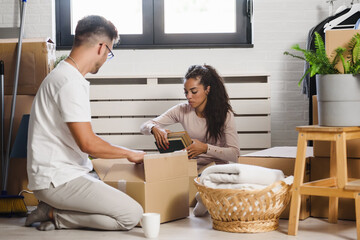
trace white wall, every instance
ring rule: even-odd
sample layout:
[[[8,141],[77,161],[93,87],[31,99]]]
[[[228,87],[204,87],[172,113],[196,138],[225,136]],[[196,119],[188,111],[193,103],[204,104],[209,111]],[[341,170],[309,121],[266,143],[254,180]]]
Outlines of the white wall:
[[[28,0],[26,4],[24,38],[50,37],[55,40],[55,0]],[[5,27],[7,28],[12,27],[20,27],[20,0],[0,0],[0,28]]]
[[[303,63],[284,55],[284,51],[289,50],[291,46],[298,42],[304,48],[308,31],[323,19],[329,15],[329,6],[326,0],[254,0],[254,48],[196,49],[126,50],[114,50],[115,58],[105,64],[99,72],[97,76],[112,76],[183,75],[190,64],[212,64],[222,75],[239,74],[270,74],[272,97],[272,146],[295,146],[297,137],[295,126],[308,124],[308,101],[306,96],[302,95],[297,83],[303,73]],[[54,37],[54,0],[29,0],[26,19],[25,37]],[[19,25],[18,1],[10,0],[0,0],[0,27],[12,27]],[[348,1],[335,1],[334,6],[335,11],[341,4],[352,2]],[[68,51],[58,51],[58,55],[67,54]]]

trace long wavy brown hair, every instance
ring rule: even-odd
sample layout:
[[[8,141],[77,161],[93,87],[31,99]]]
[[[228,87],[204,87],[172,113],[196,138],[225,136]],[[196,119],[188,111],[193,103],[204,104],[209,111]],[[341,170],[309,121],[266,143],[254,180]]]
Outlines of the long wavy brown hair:
[[[185,75],[185,81],[191,78],[200,79],[200,83],[204,88],[205,91],[209,85],[210,86],[210,90],[207,96],[207,102],[203,113],[206,120],[207,126],[206,140],[213,138],[216,142],[220,138],[223,133],[226,118],[229,111],[234,112],[230,104],[228,95],[224,85],[224,81],[213,67],[209,65],[191,65]]]

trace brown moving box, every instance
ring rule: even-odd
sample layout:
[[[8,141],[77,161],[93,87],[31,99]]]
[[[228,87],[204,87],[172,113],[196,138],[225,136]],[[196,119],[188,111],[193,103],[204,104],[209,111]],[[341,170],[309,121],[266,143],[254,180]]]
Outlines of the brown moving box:
[[[155,212],[161,214],[161,223],[183,218],[189,216],[189,172],[187,152],[183,151],[170,153],[162,154],[153,154],[145,155],[144,164],[139,164],[125,163],[122,159],[116,160],[96,159],[92,161],[95,170],[98,174],[101,180],[110,185],[118,189],[123,191],[142,205],[144,212]]]
[[[55,44],[49,39],[23,39],[22,49],[20,63],[19,77],[17,94],[22,95],[35,95],[42,81],[53,68],[56,57],[55,52]],[[5,67],[4,80],[5,94],[9,95],[13,94],[13,85],[17,53],[17,45],[18,39],[0,39],[0,60],[4,60],[4,69]]]
[[[314,141],[313,144],[314,152],[314,156],[317,157],[330,157],[330,142],[328,141]],[[360,158],[360,139],[354,139],[352,140],[348,140],[346,145],[347,147],[347,157],[350,158]],[[313,96],[313,124],[316,125],[318,124],[317,100],[317,96]]]
[[[289,176],[294,174],[294,168],[295,164],[296,154],[297,147],[274,147],[268,149],[247,154],[239,157],[238,162],[243,164],[247,164],[260,166],[269,168],[282,170],[285,175]],[[308,218],[310,215],[310,196],[302,196],[301,202],[300,217],[301,220]],[[304,182],[308,182],[310,179],[310,158],[312,155],[312,148],[308,146],[306,155],[307,159],[306,160],[307,164],[306,171],[304,177]],[[280,218],[284,218],[288,219],[290,206],[288,205],[287,207],[281,215]]]
[[[18,195],[21,191],[25,190],[29,191],[28,187],[27,168],[27,159],[25,158],[11,158],[10,161],[9,166],[8,179],[8,183],[7,190],[9,195]],[[26,206],[36,206],[38,205],[38,201],[34,195],[34,194],[26,192],[22,192],[22,196],[24,196],[24,199]]]
[[[11,158],[9,164],[8,181],[7,188],[8,194],[15,195],[19,194],[23,190],[28,190],[27,186],[28,184],[26,165],[26,158]],[[14,117],[12,137],[12,142],[14,142],[21,120],[23,115],[30,113],[33,100],[35,96],[29,95],[17,95],[16,103],[16,107]],[[5,114],[4,119],[5,123],[4,124],[5,134],[4,138],[5,144],[8,138],[9,124],[12,96],[7,94],[4,98],[4,112]],[[27,206],[34,206],[38,204],[38,202],[33,194],[23,193],[24,199]],[[4,147],[6,148],[6,143]]]
[[[325,46],[327,55],[332,59],[335,57],[335,49],[339,47],[348,48],[348,44],[352,38],[355,34],[360,33],[360,30],[348,29],[333,29],[335,30],[330,30],[326,31],[325,36]],[[342,73],[344,72],[343,67],[341,62],[340,60],[336,66],[338,70]]]
[[[34,98],[34,96],[30,95],[17,95],[16,102],[14,117],[12,136],[12,143],[14,142],[22,117],[25,114],[30,114],[31,108]],[[8,138],[9,126],[10,115],[11,113],[12,95],[5,95],[4,98],[4,129],[5,135],[4,134],[4,139],[6,142]]]
[[[189,185],[189,205],[190,207],[194,207],[196,203],[195,194],[196,196],[197,190],[197,189],[194,183],[194,180],[198,175],[197,167],[197,163],[196,159],[190,159],[188,163]]]
[[[311,160],[311,181],[327,178],[329,177],[330,162],[330,158],[316,157],[312,157]],[[322,217],[327,218],[328,216],[329,198],[327,197],[311,196],[311,216],[316,217]],[[354,199],[340,198],[339,199],[338,218],[346,220],[355,220],[355,204]],[[347,162],[348,172],[348,178],[360,178],[360,159],[356,158],[348,158]]]

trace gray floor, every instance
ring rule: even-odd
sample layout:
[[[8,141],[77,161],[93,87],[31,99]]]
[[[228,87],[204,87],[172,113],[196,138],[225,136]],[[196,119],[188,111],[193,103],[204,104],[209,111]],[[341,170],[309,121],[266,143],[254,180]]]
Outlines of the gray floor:
[[[278,230],[270,232],[264,233],[247,234],[241,233],[230,233],[213,230],[210,217],[198,218],[194,217],[190,208],[190,217],[180,220],[162,224],[158,239],[170,240],[185,239],[200,239],[213,240],[234,239],[238,240],[257,239],[264,239],[269,240],[274,239],[279,240],[286,239],[290,240],[309,239],[325,239],[329,240],[338,239],[356,239],[356,225],[355,221],[340,221],[336,224],[329,224],[326,219],[309,218],[300,222],[298,236],[288,236],[287,233],[288,220],[280,220],[280,226]],[[24,227],[25,218],[19,218],[13,217],[11,218],[0,218],[0,239],[33,240],[43,239],[60,240],[70,240],[74,239],[79,240],[83,239],[90,240],[107,239],[105,240],[120,239],[132,240],[139,239],[145,239],[141,228],[136,228],[127,232],[113,231],[115,232],[88,230],[57,230],[46,232],[37,231],[34,227]]]

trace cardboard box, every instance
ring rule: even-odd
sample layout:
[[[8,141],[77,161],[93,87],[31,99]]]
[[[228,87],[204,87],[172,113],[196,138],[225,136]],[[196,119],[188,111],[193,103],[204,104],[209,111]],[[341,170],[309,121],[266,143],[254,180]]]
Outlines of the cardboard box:
[[[330,157],[330,142],[328,141],[313,141],[314,155],[316,157]],[[360,158],[360,139],[355,139],[351,140],[348,140],[346,144],[347,148],[347,157],[350,158]],[[318,124],[317,99],[317,98],[314,94],[313,99],[313,124],[316,125]]]
[[[260,166],[269,168],[282,170],[286,176],[294,175],[294,171],[296,155],[297,147],[274,147],[268,149],[244,155],[239,157],[238,162],[243,164],[247,164]],[[302,196],[301,202],[300,217],[301,220],[308,218],[310,215],[310,196]],[[312,157],[312,147],[308,147],[306,154],[306,171],[304,177],[304,182],[308,182],[310,179],[310,157]],[[280,218],[284,218],[288,219],[289,215],[290,203],[281,215]]]
[[[194,183],[194,179],[198,176],[197,166],[197,162],[196,159],[191,159],[188,161],[188,165],[189,183],[189,205],[190,207],[194,207],[196,205],[196,201],[195,196],[198,191]]]
[[[28,184],[26,164],[26,158],[14,158],[10,159],[8,177],[8,181],[7,188],[8,194],[15,195],[19,194],[23,190],[28,190],[27,186]],[[32,103],[35,96],[29,95],[17,95],[13,126],[12,137],[12,143],[14,142],[23,114],[29,114],[31,110]],[[12,96],[6,95],[4,98],[4,125],[5,133],[4,137],[5,145],[4,147],[6,148],[8,138],[9,126],[10,113],[11,109]],[[26,194],[23,194],[25,202],[27,206],[35,206],[39,203],[33,194],[24,193]]]
[[[30,95],[17,95],[15,109],[13,125],[12,138],[12,143],[14,142],[22,117],[25,114],[30,114],[32,105],[34,98],[34,96]],[[4,98],[4,135],[4,140],[7,141],[8,137],[11,111],[12,97],[13,99],[12,95],[5,95]]]
[[[360,30],[348,29],[335,29],[333,30],[329,30],[325,32],[325,46],[327,55],[329,56],[331,60],[335,57],[335,49],[339,47],[348,48],[348,44],[352,38],[355,34],[360,33]],[[342,74],[343,72],[343,67],[341,62],[340,60],[336,66],[336,67]],[[350,58],[350,53],[349,56]]]
[[[137,201],[143,208],[145,212],[153,212],[160,213],[161,217],[161,223],[183,218],[189,216],[189,166],[187,153],[184,151],[162,154],[150,154],[145,156],[143,164],[124,163],[121,159],[116,160],[96,159],[92,161],[94,168],[102,181],[124,192]]]
[[[56,57],[55,52],[56,48],[54,43],[49,39],[23,39],[19,75],[17,94],[22,95],[35,95],[42,81],[53,68]],[[4,82],[5,94],[9,95],[13,94],[13,83],[16,66],[17,50],[17,45],[18,39],[0,39],[0,60],[4,60]]]
[[[331,175],[329,173],[330,169],[330,158],[317,157],[313,157],[311,160],[311,181],[327,178]],[[322,217],[327,218],[328,216],[329,198],[327,197],[311,196],[311,216],[316,217]],[[339,197],[338,219],[351,220],[355,220],[355,204],[354,199],[340,198]],[[356,158],[348,158],[347,162],[348,172],[348,178],[360,178],[360,159]]]
[[[25,190],[29,191],[28,186],[27,188],[28,183],[27,172],[27,159],[25,158],[12,158],[11,160],[10,158],[8,177],[8,183],[7,190],[9,195],[18,195],[21,191]],[[34,195],[35,194],[25,192],[22,194],[24,197],[24,199],[26,206],[36,206],[38,205],[38,201]]]

